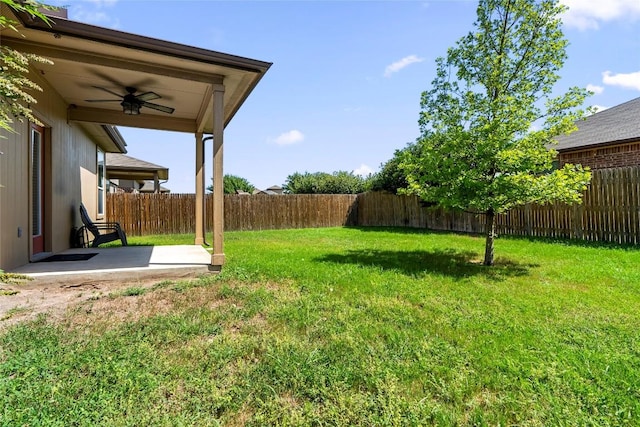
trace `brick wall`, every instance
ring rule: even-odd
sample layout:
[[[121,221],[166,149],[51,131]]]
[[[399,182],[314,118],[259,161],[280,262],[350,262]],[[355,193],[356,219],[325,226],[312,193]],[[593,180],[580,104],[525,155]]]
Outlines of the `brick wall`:
[[[592,169],[600,169],[621,167],[634,166],[640,166],[640,142],[631,143],[607,147],[593,148],[580,151],[575,151],[558,154],[559,165],[561,166],[566,163],[577,164],[588,166]]]

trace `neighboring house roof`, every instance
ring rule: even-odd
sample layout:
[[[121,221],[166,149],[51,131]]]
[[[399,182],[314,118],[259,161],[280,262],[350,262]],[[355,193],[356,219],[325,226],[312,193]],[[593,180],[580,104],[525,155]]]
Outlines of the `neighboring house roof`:
[[[283,193],[282,189],[278,190],[274,190],[270,188],[265,190],[256,189],[251,193],[254,194],[260,194],[275,195],[279,195],[283,194]]]
[[[141,193],[154,193],[155,191],[154,187],[154,183],[155,182],[146,180],[143,184],[138,190]],[[160,186],[160,193],[170,193],[170,191],[167,187]]]
[[[640,140],[640,97],[611,108],[594,114],[576,122],[578,129],[569,135],[564,135],[557,138],[558,144],[552,148],[560,152],[607,144],[631,142]]]
[[[169,169],[165,167],[141,160],[124,154],[116,153],[105,153],[106,174],[108,178],[113,179],[146,180],[153,180],[157,173],[157,179],[165,181],[169,179]]]

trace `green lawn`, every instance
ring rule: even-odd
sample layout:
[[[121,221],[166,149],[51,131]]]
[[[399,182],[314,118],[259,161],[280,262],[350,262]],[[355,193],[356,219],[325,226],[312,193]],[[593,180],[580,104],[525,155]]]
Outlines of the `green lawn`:
[[[228,261],[221,275],[184,282],[161,282],[148,289],[133,285],[129,290],[81,304],[61,320],[43,319],[14,327],[0,337],[0,425],[120,426],[307,425],[574,426],[640,425],[640,250],[610,246],[585,245],[504,238],[496,240],[496,267],[480,266],[485,241],[478,237],[400,229],[335,228],[226,233],[225,248]],[[190,243],[192,236],[176,236],[163,242]],[[155,238],[131,238],[133,243],[153,242]]]

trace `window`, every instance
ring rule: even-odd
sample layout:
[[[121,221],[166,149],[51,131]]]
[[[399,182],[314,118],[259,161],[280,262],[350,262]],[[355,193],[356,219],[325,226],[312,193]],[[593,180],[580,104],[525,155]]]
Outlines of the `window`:
[[[97,190],[98,199],[97,204],[98,208],[97,215],[100,217],[104,216],[105,210],[106,177],[105,176],[105,153],[99,149],[97,151]]]
[[[32,236],[40,236],[42,233],[42,134],[39,128],[32,127],[31,132],[31,138],[32,190]]]

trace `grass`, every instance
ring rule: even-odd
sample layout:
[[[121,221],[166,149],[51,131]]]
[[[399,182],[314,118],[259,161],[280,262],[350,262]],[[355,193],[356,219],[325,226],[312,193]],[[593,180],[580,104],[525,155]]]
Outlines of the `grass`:
[[[12,273],[6,273],[0,270],[0,284],[20,284],[32,280],[30,277],[24,275]]]
[[[0,425],[144,425],[177,426],[206,425],[381,425],[435,425],[442,426],[515,425],[538,426],[556,425],[631,426],[640,423],[640,251],[632,248],[506,238],[496,241],[497,266],[482,267],[483,238],[403,229],[338,228],[225,233],[227,264],[220,275],[190,281],[162,282],[149,289],[131,288],[117,295],[86,303],[56,322],[45,317],[13,327],[0,337]],[[185,243],[182,236],[164,238],[166,242]]]

